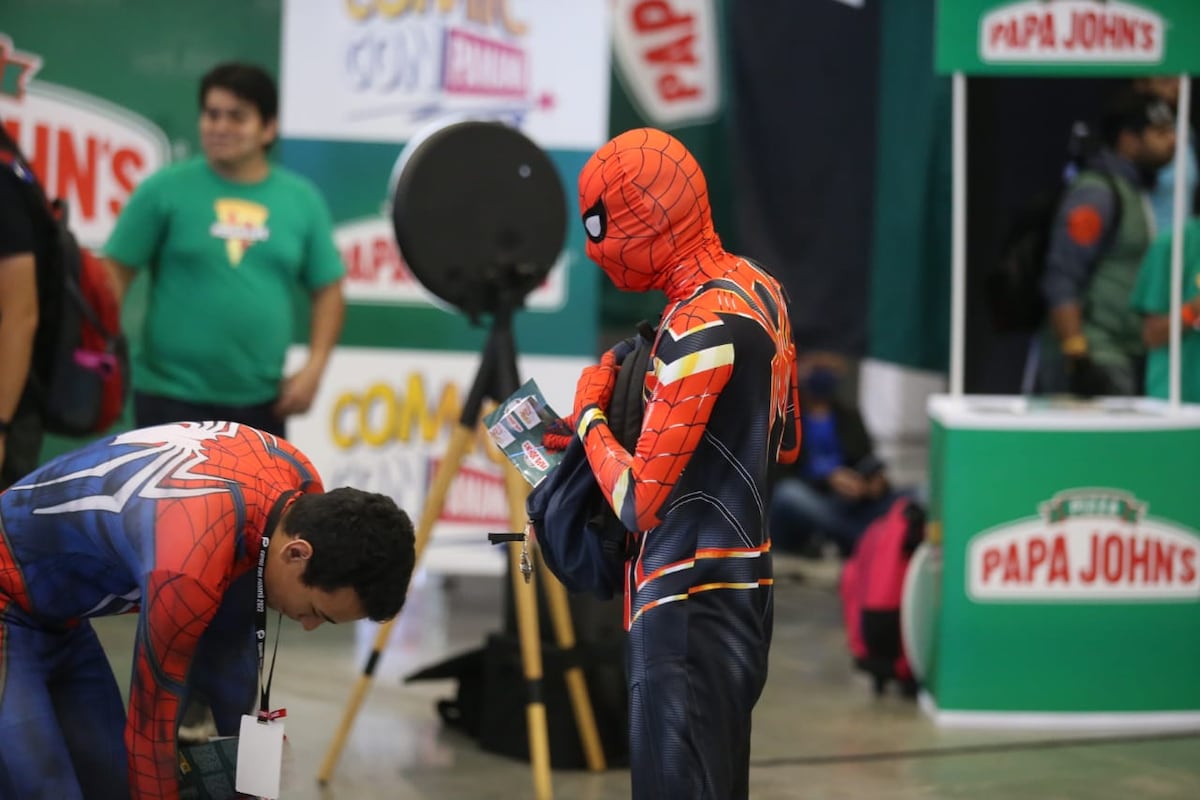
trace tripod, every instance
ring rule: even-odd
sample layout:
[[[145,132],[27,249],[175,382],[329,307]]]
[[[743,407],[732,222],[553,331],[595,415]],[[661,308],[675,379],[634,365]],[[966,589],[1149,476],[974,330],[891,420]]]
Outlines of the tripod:
[[[445,456],[433,479],[416,531],[415,551],[418,564],[431,535],[433,524],[440,516],[448,489],[473,441],[486,399],[499,404],[519,388],[515,344],[512,332],[513,293],[501,290],[499,306],[495,312],[478,371],[465,401],[458,426],[451,435]],[[542,689],[543,671],[535,588],[531,578],[523,577],[521,567],[522,541],[509,541],[509,563],[523,670],[527,692],[526,716],[535,800],[549,800],[552,796],[547,721]],[[363,671],[354,687],[342,719],[316,777],[322,785],[329,782],[395,620],[391,620],[381,625]],[[605,760],[582,668],[576,664],[564,672],[573,711],[588,767],[595,772],[605,769]],[[536,556],[558,648],[569,652],[577,645],[566,590]],[[525,500],[530,487],[513,465],[505,463],[504,476],[512,531],[525,530]]]

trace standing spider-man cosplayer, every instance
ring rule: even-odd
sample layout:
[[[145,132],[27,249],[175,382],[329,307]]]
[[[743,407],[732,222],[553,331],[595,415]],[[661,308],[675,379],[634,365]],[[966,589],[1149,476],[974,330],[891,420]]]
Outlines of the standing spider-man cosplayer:
[[[580,173],[579,194],[588,254],[621,290],[662,290],[668,299],[644,383],[645,419],[634,453],[621,448],[605,417],[617,373],[617,347],[581,374],[574,401],[574,421],[599,485],[627,529],[639,533],[638,549],[627,566],[625,604],[629,644],[630,748],[634,797],[726,800],[748,797],[751,713],[765,682],[773,612],[770,543],[764,524],[772,463],[795,460],[800,446],[795,352],[783,289],[776,280],[746,260],[726,252],[713,228],[705,179],[696,161],[680,142],[659,130],[637,129],[618,136],[595,153]]]
[[[179,716],[189,689],[205,691],[221,735],[237,734],[242,716],[253,708],[260,665],[256,641],[266,620],[256,610],[256,592],[265,591],[266,605],[312,629],[324,621],[385,620],[400,612],[414,561],[412,522],[389,498],[343,487],[326,493],[310,460],[285,440],[229,421],[165,425],[122,433],[53,460],[0,494],[0,798],[178,798],[175,740]],[[127,723],[118,687],[89,618],[125,612],[139,613]]]

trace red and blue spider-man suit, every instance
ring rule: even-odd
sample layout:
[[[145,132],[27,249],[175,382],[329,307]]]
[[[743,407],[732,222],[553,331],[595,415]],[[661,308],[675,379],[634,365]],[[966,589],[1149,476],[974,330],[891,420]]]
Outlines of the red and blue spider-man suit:
[[[178,794],[175,740],[179,714],[190,686],[205,692],[221,734],[233,734],[254,702],[258,668],[255,634],[256,567],[264,529],[273,507],[290,491],[322,492],[314,465],[289,443],[250,427],[224,422],[167,425],[122,433],[53,460],[0,495],[0,798],[176,798]],[[118,686],[88,618],[134,611],[139,613],[128,716],[122,708]]]
[[[630,743],[634,798],[731,800],[748,796],[751,713],[765,682],[773,613],[770,541],[765,528],[770,472],[775,461],[794,461],[800,447],[795,352],[784,294],[779,283],[752,263],[726,252],[713,228],[705,180],[699,166],[682,144],[660,130],[642,129],[625,132],[595,152],[579,176],[579,196],[588,254],[621,290],[662,290],[668,299],[644,384],[645,410],[642,431],[632,454],[619,445],[604,417],[618,369],[613,351],[583,373],[576,391],[574,420],[599,484],[628,531],[640,532],[638,550],[627,566],[625,604],[629,639]]]

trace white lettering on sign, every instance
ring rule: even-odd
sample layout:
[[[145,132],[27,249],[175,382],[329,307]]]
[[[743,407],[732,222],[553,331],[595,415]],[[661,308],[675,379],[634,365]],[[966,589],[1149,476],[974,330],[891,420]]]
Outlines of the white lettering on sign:
[[[712,0],[616,0],[613,4],[613,45],[621,77],[634,100],[651,123],[664,126],[690,123],[713,117],[720,108],[721,96],[716,14]]]
[[[353,302],[407,305],[431,305],[446,307],[445,303],[435,297],[416,280],[398,249],[392,224],[389,219],[379,216],[352,220],[335,227],[334,238],[347,270],[344,288],[347,299]],[[564,251],[552,267],[545,280],[527,295],[524,306],[529,309],[552,310],[562,308],[566,301],[568,253]]]
[[[439,521],[453,523],[472,523],[504,527],[509,524],[509,506],[503,475],[499,470],[482,470],[463,466],[459,468],[447,491]],[[431,459],[429,473],[432,478],[441,467],[441,458]]]
[[[525,50],[458,30],[448,30],[444,71],[444,85],[447,93],[522,97],[526,94],[528,85],[527,70],[527,58]]]
[[[549,469],[549,464],[547,460],[537,447],[529,441],[522,441],[522,448],[526,462],[535,468],[544,472]]]
[[[1078,62],[1157,63],[1163,60],[1165,27],[1162,17],[1154,11],[1116,0],[1058,0],[1048,3],[1041,0],[1026,0],[991,11],[983,17],[980,27],[980,55],[984,62]]]
[[[1143,516],[1145,505],[1124,503],[1128,495],[1117,495],[1113,505],[1106,506],[1100,497],[1093,502],[1074,500],[1044,504],[1042,518],[1007,524],[977,535],[969,542],[967,556],[967,593],[975,601],[1032,600],[1200,600],[1200,534],[1167,521]]]
[[[349,5],[346,10],[353,21],[341,63],[356,110],[354,117],[402,118],[411,125],[445,114],[469,109],[512,118],[515,123],[539,103],[554,104],[550,97],[532,97],[528,25],[512,18],[504,8],[498,17],[480,6],[489,4],[468,4],[457,12],[443,4],[442,11],[404,12],[403,3],[396,9],[394,2],[376,10]]]

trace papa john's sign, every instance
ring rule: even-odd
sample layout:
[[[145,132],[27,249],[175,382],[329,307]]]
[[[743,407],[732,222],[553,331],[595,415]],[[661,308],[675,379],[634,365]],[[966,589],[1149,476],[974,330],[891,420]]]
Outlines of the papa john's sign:
[[[1015,601],[1067,602],[1143,600],[1200,600],[1200,534],[1168,521],[1147,516],[1148,504],[1121,490],[1085,488],[1061,492],[1039,506],[1039,517],[1005,524],[976,535],[967,546],[966,594],[976,602]]]
[[[1060,0],[1054,2],[1028,0],[1000,8],[983,16],[980,27],[980,56],[985,61],[1100,61],[1156,64],[1162,60],[1165,32],[1164,19],[1154,11],[1123,2],[1099,2],[1095,0]]]
[[[33,79],[43,65],[41,55],[18,50],[9,36],[0,31],[0,119],[13,139],[18,143],[49,195],[67,201],[72,230],[84,246],[101,247],[137,183],[170,161],[168,137],[155,124],[128,109],[81,91]]]
[[[970,75],[1051,75],[1072,76],[1105,75],[1126,77],[1134,75],[1195,73],[1200,70],[1200,3],[1195,0],[1023,0],[938,0],[935,49],[935,63],[939,73],[961,72]]]
[[[611,4],[613,19],[612,44],[620,75],[630,95],[650,123],[666,127],[694,124],[712,119],[721,109],[719,19],[714,0],[614,0]]]

